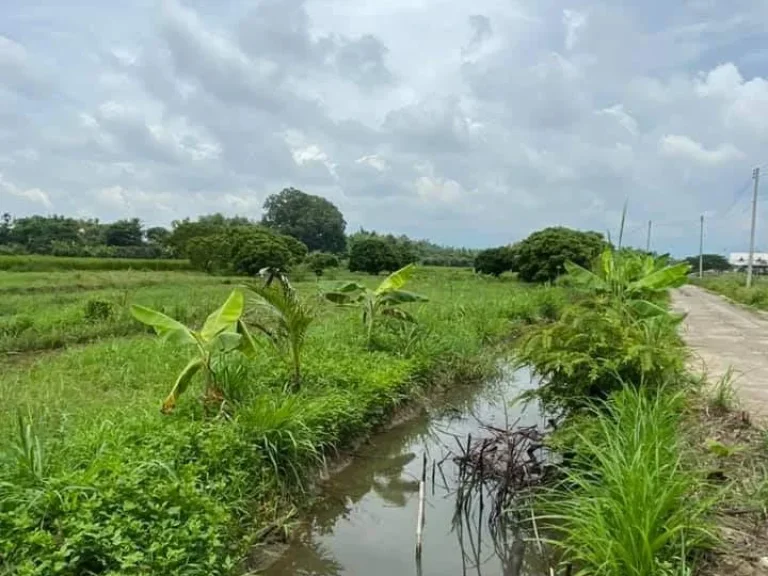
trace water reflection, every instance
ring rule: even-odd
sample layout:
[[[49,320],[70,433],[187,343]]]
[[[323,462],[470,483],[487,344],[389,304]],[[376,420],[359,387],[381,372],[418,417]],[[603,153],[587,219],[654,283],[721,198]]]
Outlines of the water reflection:
[[[463,390],[447,400],[443,410],[419,417],[379,435],[369,444],[363,447],[349,466],[326,483],[322,496],[286,553],[264,572],[269,576],[307,575],[328,576],[352,575],[383,576],[406,574],[436,575],[473,574],[480,576],[529,576],[547,573],[536,567],[536,558],[525,548],[525,536],[512,526],[489,530],[486,509],[479,500],[458,515],[455,510],[456,469],[449,458],[435,469],[435,481],[432,485],[432,462],[443,460],[448,446],[455,447],[455,436],[465,438],[468,433],[480,433],[479,422],[502,426],[507,419],[521,419],[521,426],[536,423],[539,415],[532,411],[523,414],[519,407],[508,411],[507,401],[530,383],[527,374],[518,374],[515,379],[508,378],[499,385],[477,391]],[[426,452],[429,462],[423,556],[420,565],[415,562],[415,532],[422,457]]]

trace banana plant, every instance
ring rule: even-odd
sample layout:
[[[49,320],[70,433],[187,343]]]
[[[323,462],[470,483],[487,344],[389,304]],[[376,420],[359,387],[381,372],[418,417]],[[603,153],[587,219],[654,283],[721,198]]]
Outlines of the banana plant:
[[[415,264],[409,264],[388,276],[376,289],[372,290],[358,283],[353,281],[342,284],[323,294],[326,299],[338,305],[356,307],[361,309],[362,321],[366,331],[366,345],[370,344],[376,320],[379,316],[385,316],[404,322],[415,323],[415,319],[398,305],[411,302],[423,302],[429,300],[425,297],[402,289],[416,270]]]
[[[617,252],[607,249],[598,258],[591,271],[572,262],[566,262],[565,267],[569,277],[573,282],[598,294],[608,294],[623,300],[648,298],[652,299],[670,288],[678,287],[685,283],[690,266],[686,263],[668,265],[666,259],[629,253]]]
[[[137,304],[131,305],[131,312],[135,319],[151,327],[164,342],[193,347],[197,354],[178,375],[172,389],[162,404],[162,413],[168,413],[173,410],[180,395],[186,391],[192,379],[198,372],[202,372],[206,385],[206,393],[208,397],[220,398],[221,396],[216,384],[212,363],[217,356],[238,350],[250,358],[257,353],[258,347],[241,318],[244,310],[244,294],[236,288],[229,296],[223,305],[208,316],[201,329],[197,331],[162,313]]]
[[[301,356],[308,330],[315,317],[314,310],[298,296],[285,274],[277,270],[264,270],[262,276],[266,278],[264,285],[248,284],[248,289],[260,297],[253,318],[248,318],[249,323],[263,333],[280,353],[285,354],[289,357],[293,375],[293,388],[297,392],[301,384]]]

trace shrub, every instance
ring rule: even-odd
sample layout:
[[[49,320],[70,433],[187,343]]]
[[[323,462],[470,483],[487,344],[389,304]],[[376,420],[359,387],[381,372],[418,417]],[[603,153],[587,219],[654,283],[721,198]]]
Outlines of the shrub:
[[[543,282],[552,281],[565,272],[565,262],[570,261],[584,267],[589,267],[593,261],[606,246],[602,235],[595,232],[583,232],[561,227],[552,227],[534,233],[516,245],[516,268],[519,278],[528,282]]]
[[[306,264],[310,270],[318,276],[322,276],[325,269],[332,268],[339,268],[339,260],[334,254],[319,252],[314,252],[307,257]]]
[[[108,319],[113,315],[114,305],[112,302],[100,299],[91,299],[86,302],[84,312],[84,318],[88,321],[94,322]]]
[[[268,267],[283,269],[288,269],[300,254],[306,254],[306,247],[295,239],[276,234],[264,228],[249,226],[247,227],[233,227],[224,229],[218,234],[190,239],[185,246],[193,267],[211,273],[238,274],[254,276],[263,268]]]
[[[375,237],[371,237],[355,241],[350,252],[349,267],[350,271],[359,271],[376,275],[383,271],[394,271],[398,269],[398,256],[393,249],[391,245],[381,238]]]
[[[476,257],[474,261],[474,268],[476,272],[492,275],[498,277],[503,273],[514,269],[515,261],[514,251],[511,247],[503,246],[504,247],[492,248],[481,251]]]

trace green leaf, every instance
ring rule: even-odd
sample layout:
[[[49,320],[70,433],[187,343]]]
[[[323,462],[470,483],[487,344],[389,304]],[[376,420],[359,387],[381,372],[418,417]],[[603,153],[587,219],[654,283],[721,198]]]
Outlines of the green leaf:
[[[233,351],[239,348],[242,340],[241,334],[234,332],[222,332],[217,335],[214,338],[211,342],[212,347],[217,350],[224,353]]]
[[[162,313],[140,305],[134,304],[131,307],[131,312],[135,319],[147,325],[151,326],[160,337],[167,341],[179,344],[196,344],[197,342],[193,332],[181,323]]]
[[[382,309],[381,314],[394,318],[398,320],[407,322],[412,323],[416,323],[415,318],[407,312],[401,309],[392,307]]]
[[[191,361],[182,371],[179,375],[171,391],[164,401],[162,407],[162,413],[170,413],[174,408],[178,398],[187,388],[192,378],[203,366],[203,360],[199,358]]]
[[[323,294],[324,298],[333,303],[342,305],[354,303],[357,299],[357,296],[352,296],[349,294],[337,292],[327,292]]]
[[[631,290],[660,290],[670,288],[678,287],[684,284],[690,267],[688,263],[682,263],[671,266],[668,266],[650,274],[632,283]]]
[[[241,338],[238,350],[249,358],[254,358],[257,354],[261,347],[257,343],[243,321],[240,318],[237,322],[236,327],[237,333],[241,335]]]
[[[380,301],[390,303],[427,302],[428,298],[419,294],[407,291],[397,290],[395,291],[388,292],[380,296]]]
[[[223,305],[208,316],[200,333],[201,338],[205,342],[210,342],[219,334],[227,330],[233,330],[236,323],[242,315],[244,307],[244,298],[243,293],[239,290],[235,289],[231,293]]]
[[[404,286],[416,270],[415,264],[408,264],[408,265],[389,275],[379,286],[375,291],[376,294],[380,294],[391,291],[398,290]]]

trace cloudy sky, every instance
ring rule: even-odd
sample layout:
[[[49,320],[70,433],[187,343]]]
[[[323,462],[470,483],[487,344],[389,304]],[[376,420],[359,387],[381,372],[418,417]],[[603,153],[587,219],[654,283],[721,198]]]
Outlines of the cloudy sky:
[[[763,0],[525,0],[131,0],[1,0],[0,5],[0,212],[73,214],[110,219],[135,216],[152,225],[215,211],[259,217],[265,197],[289,185],[327,197],[341,208],[350,226],[401,233],[454,245],[485,246],[510,242],[548,224],[616,231],[623,202],[629,202],[628,240],[643,246],[648,219],[654,220],[653,246],[682,254],[697,250],[699,214],[706,214],[708,251],[745,249],[748,239],[751,168],[767,165],[757,244],[768,251],[768,3]]]

